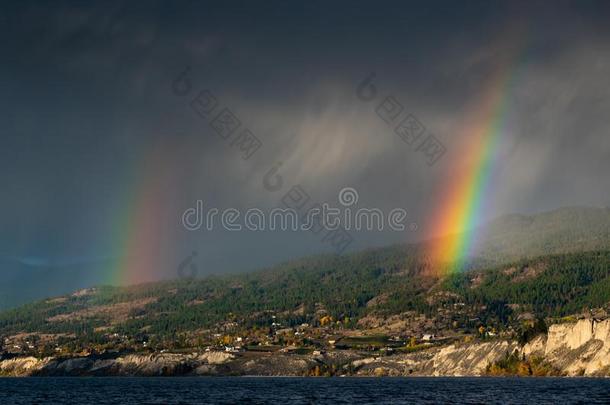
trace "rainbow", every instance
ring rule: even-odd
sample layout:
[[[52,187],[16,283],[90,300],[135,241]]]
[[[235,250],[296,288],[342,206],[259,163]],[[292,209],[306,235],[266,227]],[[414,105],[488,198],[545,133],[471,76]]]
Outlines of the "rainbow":
[[[167,260],[171,255],[172,245],[169,234],[175,224],[176,203],[175,198],[177,194],[176,184],[180,178],[176,168],[180,166],[175,159],[176,153],[170,142],[157,141],[134,156],[123,176],[122,189],[117,194],[119,199],[120,211],[116,216],[116,222],[113,226],[113,250],[118,258],[106,273],[104,282],[111,285],[131,285],[155,280],[162,276],[159,270],[168,265]]]
[[[448,176],[439,189],[437,200],[439,204],[433,212],[429,228],[430,240],[427,251],[430,272],[437,275],[463,270],[476,241],[476,229],[484,215],[488,203],[493,196],[491,181],[510,106],[512,88],[519,70],[517,54],[521,47],[517,45],[522,41],[511,41],[510,46],[502,48],[510,50],[499,60],[481,96],[470,109],[458,135],[462,143],[453,147],[449,164]]]

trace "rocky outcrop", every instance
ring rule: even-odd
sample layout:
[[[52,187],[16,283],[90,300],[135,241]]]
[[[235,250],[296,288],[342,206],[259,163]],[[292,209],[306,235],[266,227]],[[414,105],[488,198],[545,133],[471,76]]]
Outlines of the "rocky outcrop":
[[[610,318],[599,322],[592,319],[582,319],[575,323],[560,324],[550,326],[547,336],[540,336],[529,343],[523,348],[523,353],[527,355],[536,355],[542,357],[548,363],[568,376],[610,376]]]
[[[65,359],[57,359],[53,358],[37,359],[33,357],[16,358],[0,361],[0,375],[19,376],[153,376],[193,374],[199,367],[206,366],[215,367],[227,363],[235,358],[233,354],[222,352],[208,352],[201,354],[152,354],[148,355],[134,354],[107,359],[98,359],[91,357],[81,357]]]
[[[567,376],[610,376],[610,319],[599,321],[583,319],[575,323],[556,324],[550,327],[547,335],[541,335],[522,347],[513,341],[496,341],[465,344],[459,343],[409,354],[405,354],[388,357],[371,357],[354,361],[352,365],[358,375],[376,376],[383,375],[397,376],[405,375],[446,376],[476,376],[486,374],[488,366],[504,358],[509,354],[516,353],[519,358],[528,358],[535,357],[548,365],[549,369]]]
[[[455,344],[438,348],[433,348],[409,354],[402,354],[386,357],[370,358],[356,361],[351,364],[357,369],[356,374],[370,376],[376,375],[403,376],[401,375],[440,376],[476,376],[484,374],[488,365],[498,360],[518,348],[517,342],[499,341],[481,343]]]
[[[0,361],[0,375],[7,376],[26,376],[34,374],[37,371],[41,369],[51,361],[51,358],[39,359],[32,357],[23,357],[21,358],[14,358]]]
[[[535,356],[563,375],[570,376],[610,376],[610,319],[599,321],[583,319],[575,323],[556,324],[550,327],[547,335],[541,335],[522,347],[513,341],[496,341],[465,344],[454,344],[438,348],[433,348],[410,354],[395,355],[390,357],[370,357],[354,361],[351,365],[356,374],[370,376],[387,375],[391,376],[414,375],[437,376],[476,376],[486,374],[488,366],[512,353],[516,353],[521,358]]]

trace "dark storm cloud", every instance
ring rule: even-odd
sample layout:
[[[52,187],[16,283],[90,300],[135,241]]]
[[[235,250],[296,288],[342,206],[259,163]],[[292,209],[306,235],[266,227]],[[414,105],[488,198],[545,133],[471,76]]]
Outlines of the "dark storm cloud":
[[[122,211],[123,195],[139,185],[126,180],[141,156],[154,147],[166,150],[163,170],[171,172],[162,184],[175,202],[159,213],[168,240],[179,246],[155,273],[175,277],[175,264],[194,249],[205,262],[202,272],[241,270],[330,249],[310,234],[202,232],[187,232],[179,227],[179,216],[199,198],[217,207],[274,207],[283,193],[270,193],[262,185],[262,178],[278,161],[287,187],[299,183],[319,200],[336,202],[338,190],[348,186],[358,189],[362,205],[387,209],[402,206],[423,230],[438,183],[451,174],[450,157],[464,140],[460,125],[479,98],[497,63],[506,52],[501,39],[505,32],[520,31],[525,43],[514,66],[516,79],[510,90],[510,112],[494,179],[497,187],[489,217],[505,213],[539,211],[566,205],[610,205],[607,184],[610,161],[608,77],[610,72],[609,6],[603,2],[486,2],[444,2],[305,2],[218,3],[179,2],[103,2],[86,5],[79,2],[18,2],[2,5],[0,36],[1,137],[0,178],[4,187],[0,204],[1,252],[22,262],[6,261],[1,271],[13,280],[23,274],[29,259],[64,264],[75,258],[116,257],[116,214]],[[246,162],[222,140],[170,88],[173,79],[189,65],[194,89],[210,89],[264,144],[258,153]],[[447,156],[431,168],[374,113],[376,103],[391,94],[447,147]],[[421,231],[356,234],[351,249],[419,239]],[[368,104],[356,98],[356,86],[373,70],[380,98]],[[81,284],[99,281],[104,268],[83,266]],[[73,272],[58,264],[45,278]],[[63,289],[58,285],[42,294],[52,294]]]

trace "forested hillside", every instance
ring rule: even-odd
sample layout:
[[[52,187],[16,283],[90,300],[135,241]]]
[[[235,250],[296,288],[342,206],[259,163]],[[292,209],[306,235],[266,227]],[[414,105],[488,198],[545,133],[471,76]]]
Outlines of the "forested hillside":
[[[172,341],[178,336],[196,336],[223,333],[228,326],[246,331],[305,324],[316,326],[333,325],[342,329],[382,329],[393,322],[406,333],[440,332],[471,333],[483,325],[497,331],[518,329],[524,320],[572,315],[607,306],[610,301],[610,241],[607,209],[565,209],[533,217],[511,216],[499,220],[488,226],[486,248],[470,264],[470,271],[439,275],[430,271],[425,252],[426,244],[393,246],[359,252],[343,256],[325,255],[295,260],[260,271],[239,275],[211,276],[204,279],[185,279],[126,287],[99,286],[67,295],[40,301],[0,313],[0,338],[34,333],[56,341],[106,342],[112,337],[120,336],[124,339]]]
[[[342,322],[342,327],[357,328],[359,319],[372,316],[386,317],[411,311],[435,320],[443,310],[446,323],[466,328],[477,327],[466,321],[474,317],[499,329],[509,326],[520,314],[529,313],[536,317],[563,316],[605,306],[610,302],[610,252],[606,251],[549,256],[521,261],[496,268],[452,275],[439,279],[419,274],[415,263],[408,263],[394,248],[366,252],[350,257],[321,257],[286,264],[270,270],[245,275],[158,283],[126,288],[101,287],[58,298],[42,301],[0,314],[0,334],[9,335],[24,332],[36,332],[54,334],[75,334],[94,340],[110,332],[128,335],[145,334],[168,338],[177,333],[215,327],[227,322],[237,322],[245,328],[265,328],[273,321],[289,326],[303,323],[318,324],[325,315]]]

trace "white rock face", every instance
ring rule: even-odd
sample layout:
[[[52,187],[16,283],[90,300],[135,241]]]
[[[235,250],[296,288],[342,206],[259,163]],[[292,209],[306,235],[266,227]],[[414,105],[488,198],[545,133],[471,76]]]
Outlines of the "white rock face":
[[[518,348],[516,342],[500,341],[480,343],[466,345],[453,345],[443,348],[432,360],[432,366],[434,370],[433,375],[451,375],[455,376],[474,375],[480,375],[484,373],[488,365],[500,359],[507,353],[511,353]]]
[[[198,359],[206,362],[213,365],[222,364],[226,363],[235,358],[235,356],[229,353],[225,352],[206,352],[198,357]]]
[[[368,364],[375,362],[376,359],[372,357],[368,357],[370,358],[367,358],[356,360],[352,362],[352,365],[357,368],[362,366]]]
[[[528,357],[534,355],[542,357],[544,356],[546,347],[547,337],[546,335],[539,335],[532,340],[528,343],[522,348],[521,353]]]
[[[0,375],[18,376],[37,375],[140,375],[144,376],[167,375],[177,375],[185,373],[201,365],[219,365],[229,362],[235,358],[232,354],[223,352],[210,352],[208,353],[188,355],[167,353],[163,354],[151,354],[147,355],[137,354],[126,355],[115,359],[96,360],[86,357],[58,360],[53,358],[37,359],[33,357],[18,358],[0,361]]]
[[[39,370],[49,363],[50,359],[48,358],[42,359],[38,359],[34,357],[26,357],[22,358],[15,358],[13,359],[0,361],[0,372],[5,375],[20,376],[30,375],[34,371]]]
[[[587,376],[595,376],[610,375],[610,319],[599,322],[593,320],[583,319],[575,323],[555,325],[550,326],[543,355],[547,361],[570,376],[582,375]]]
[[[417,375],[440,376],[475,376],[484,374],[488,365],[501,359],[507,354],[516,352],[520,356],[537,356],[542,358],[562,374],[569,376],[610,376],[610,319],[599,322],[581,320],[575,323],[552,325],[547,336],[542,334],[521,348],[515,341],[496,341],[455,344],[439,348],[433,348],[419,352],[365,361],[361,360],[353,362],[353,366],[360,369],[356,372],[361,375]]]
[[[579,321],[575,324],[570,324],[552,325],[549,329],[545,354],[549,354],[554,352],[557,350],[565,350],[566,348],[573,350],[583,345],[593,338],[593,332],[595,327],[593,322],[584,319]]]

